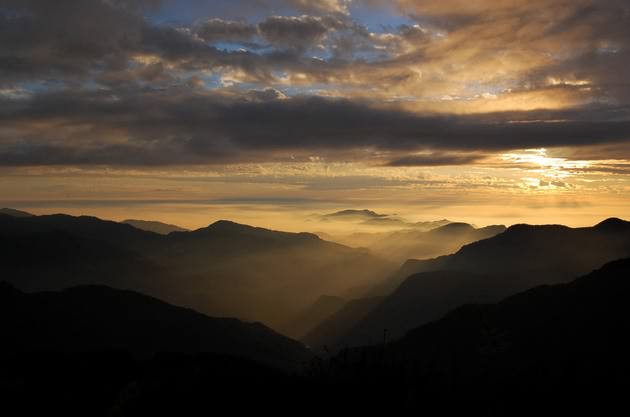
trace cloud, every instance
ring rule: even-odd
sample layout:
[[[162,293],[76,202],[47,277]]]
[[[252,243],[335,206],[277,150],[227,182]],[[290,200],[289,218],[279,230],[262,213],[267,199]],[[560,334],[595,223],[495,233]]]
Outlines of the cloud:
[[[53,3],[45,0],[0,0],[0,165],[57,164],[169,165],[321,158],[328,160],[360,160],[379,166],[431,166],[476,164],[488,153],[534,147],[572,147],[571,153],[596,152],[604,159],[626,159],[630,119],[630,87],[626,74],[630,61],[630,8],[624,0],[552,0],[445,1],[403,0],[396,2],[401,19],[379,28],[355,20],[350,1],[323,0],[315,1],[208,2],[204,10],[218,14],[200,15],[194,22],[162,23],[151,15],[162,3],[148,0],[65,0]]]
[[[272,44],[282,47],[288,47],[301,49],[307,47],[312,46],[322,40],[328,31],[335,23],[335,19],[324,19],[319,17],[307,16],[294,17],[278,16],[271,16],[258,25],[261,35]]]
[[[359,160],[383,158],[383,153],[406,154],[389,162],[391,166],[463,164],[475,162],[480,157],[473,152],[492,152],[510,149],[624,143],[629,139],[630,121],[616,119],[619,109],[593,108],[584,111],[542,112],[515,112],[480,115],[418,115],[395,108],[348,100],[301,97],[287,98],[272,90],[252,92],[250,98],[212,93],[195,93],[185,87],[162,91],[138,90],[83,92],[64,91],[39,94],[26,100],[0,100],[0,120],[3,126],[3,140],[0,146],[0,165],[76,164],[163,165],[285,160],[320,155],[330,160],[340,159]],[[429,156],[411,156],[407,154],[430,149],[435,153]]]
[[[109,1],[87,0],[65,0],[53,3],[42,0],[16,1],[12,0],[1,0],[0,5],[0,49],[2,53],[0,64],[0,76],[3,82],[14,78],[24,79],[44,75],[60,79],[64,79],[86,73],[93,64],[97,62],[106,67],[114,68],[124,63],[127,50],[138,43],[143,26],[142,11],[156,3],[152,1],[130,0]]]
[[[257,29],[255,26],[243,21],[231,21],[218,18],[213,18],[197,24],[195,27],[195,33],[204,40],[211,43],[218,42],[250,42],[257,34]]]
[[[423,166],[438,166],[461,165],[468,165],[479,161],[485,158],[485,155],[472,154],[453,154],[434,153],[430,154],[422,154],[405,156],[391,161],[387,163],[387,166],[396,167]]]
[[[316,12],[337,13],[348,14],[348,6],[352,0],[288,0],[295,7],[304,12]]]

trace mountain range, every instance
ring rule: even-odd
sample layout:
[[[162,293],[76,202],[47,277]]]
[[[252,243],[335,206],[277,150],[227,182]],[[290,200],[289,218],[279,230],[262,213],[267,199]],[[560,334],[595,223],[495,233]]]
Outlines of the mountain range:
[[[372,252],[387,259],[403,262],[412,258],[430,258],[455,252],[466,244],[494,236],[505,231],[506,227],[502,225],[496,225],[478,228],[466,223],[450,223],[427,231],[411,229],[406,229],[386,234],[380,237],[367,246]]]
[[[317,232],[322,238],[353,247],[365,247],[376,255],[396,263],[401,263],[409,259],[425,259],[453,253],[466,244],[497,235],[507,228],[502,225],[494,225],[478,228],[470,224],[445,220],[414,222],[410,222],[399,217],[376,213],[370,210],[344,210],[322,216],[322,220],[341,225],[336,229]]]
[[[535,414],[551,415],[566,414],[586,415],[615,413],[625,400],[625,382],[630,366],[628,355],[630,323],[628,319],[627,296],[630,289],[630,258],[607,263],[601,268],[569,283],[539,286],[509,297],[495,304],[470,304],[456,308],[442,318],[415,329],[399,340],[373,347],[347,350],[338,355],[325,372],[325,378],[344,381],[369,402],[368,408],[388,403],[392,410],[397,407],[435,413],[478,415],[508,415],[525,416]]]
[[[351,315],[357,320],[349,326],[347,320],[342,320],[346,332],[340,336],[337,332],[326,332],[324,328],[339,329],[335,315],[321,323],[316,338],[311,335],[303,340],[313,348],[353,346],[372,343],[382,339],[385,331],[392,338],[402,337],[408,330],[438,318],[449,310],[466,303],[495,302],[506,296],[538,285],[561,283],[597,268],[608,262],[630,256],[630,222],[612,218],[591,227],[581,228],[570,228],[563,226],[540,226],[516,225],[493,237],[466,245],[454,254],[429,260],[409,260],[382,284],[375,287],[368,297],[385,296],[383,301],[370,310],[361,309]],[[348,308],[358,304],[354,301]]]
[[[140,291],[176,304],[191,307],[209,315],[235,317],[250,321],[260,321],[278,329],[323,294],[351,298],[361,295],[394,269],[393,265],[373,256],[366,251],[324,241],[312,234],[278,232],[220,220],[205,228],[188,232],[174,232],[164,235],[138,229],[128,224],[106,221],[94,217],[58,215],[23,217],[0,215],[0,273],[19,288],[28,291],[61,289],[71,285],[96,284]]]
[[[0,402],[5,410],[27,415],[62,412],[66,415],[167,415],[192,414],[199,408],[259,409],[261,403],[272,400],[276,409],[294,412],[304,406],[321,411],[445,414],[530,416],[536,414],[611,414],[622,407],[630,364],[626,307],[630,273],[630,223],[613,217],[592,227],[516,225],[464,246],[452,254],[431,259],[405,261],[398,270],[366,251],[324,241],[311,233],[287,233],[222,221],[194,231],[174,231],[165,235],[91,217],[10,215],[0,214],[0,274],[0,325],[4,335],[0,350]],[[456,223],[427,232],[452,237],[482,229]],[[259,321],[272,323],[283,335]]]

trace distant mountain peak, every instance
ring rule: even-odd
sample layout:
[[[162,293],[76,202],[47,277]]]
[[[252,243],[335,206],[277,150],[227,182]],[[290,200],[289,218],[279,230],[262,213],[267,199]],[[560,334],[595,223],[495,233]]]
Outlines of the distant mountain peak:
[[[373,218],[383,218],[390,216],[386,214],[375,213],[377,212],[367,209],[347,209],[324,215],[324,217],[350,217],[357,216]]]
[[[234,227],[253,227],[247,225],[241,224],[233,221],[222,219],[216,221],[208,226],[210,228]]]
[[[599,230],[606,230],[610,231],[623,230],[630,230],[630,222],[621,219],[619,218],[613,217],[605,220],[595,225],[595,228]]]
[[[526,232],[534,230],[558,230],[563,229],[567,230],[572,228],[567,226],[558,224],[534,225],[522,223],[523,224],[516,224],[509,226],[505,231],[509,233],[522,232]]]
[[[239,234],[244,234],[252,236],[294,236],[316,240],[322,240],[315,234],[304,232],[298,233],[279,231],[258,227],[238,223],[228,220],[219,220],[204,228],[191,232],[195,234],[214,233]]]
[[[206,227],[198,230],[199,231],[214,231],[237,232],[241,232],[259,230],[266,230],[264,229],[238,223],[228,220],[219,220]]]
[[[20,218],[27,217],[33,217],[33,214],[23,211],[10,208],[1,208],[0,211],[0,215],[2,214]]]
[[[475,229],[471,224],[460,222],[453,222],[448,224],[447,224],[434,229],[433,228],[433,232],[453,232],[458,231],[456,232],[467,231],[471,231]]]

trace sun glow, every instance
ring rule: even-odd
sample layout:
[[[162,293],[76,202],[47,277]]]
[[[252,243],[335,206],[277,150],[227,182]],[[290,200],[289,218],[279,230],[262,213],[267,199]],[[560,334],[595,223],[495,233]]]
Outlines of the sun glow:
[[[569,160],[565,158],[548,156],[547,149],[543,148],[537,149],[528,149],[521,152],[506,153],[500,157],[504,161],[513,164],[521,165],[530,172],[536,173],[553,178],[565,178],[575,175],[576,171],[589,167],[592,162],[581,160]]]

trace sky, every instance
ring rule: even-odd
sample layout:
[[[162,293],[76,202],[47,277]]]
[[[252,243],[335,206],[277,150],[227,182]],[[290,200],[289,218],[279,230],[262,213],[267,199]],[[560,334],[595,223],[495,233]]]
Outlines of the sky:
[[[630,19],[630,3],[623,0],[103,0],[0,0],[0,205],[41,213],[89,214],[116,220],[131,218],[158,220],[196,229],[222,218],[285,230],[306,230],[319,227],[308,222],[315,215],[342,209],[371,209],[417,221],[446,218],[478,224],[561,223],[575,226],[590,225],[610,216],[630,218]]]

